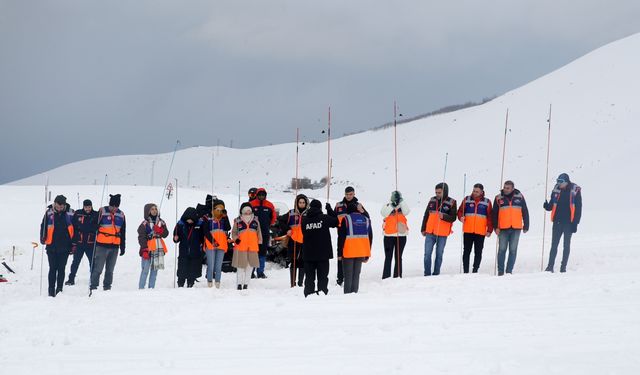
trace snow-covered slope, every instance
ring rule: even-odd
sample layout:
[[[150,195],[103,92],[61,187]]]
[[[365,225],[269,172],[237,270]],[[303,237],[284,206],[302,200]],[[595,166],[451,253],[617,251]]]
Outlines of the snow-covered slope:
[[[637,374],[640,370],[640,285],[637,281],[639,232],[633,216],[640,205],[632,199],[615,194],[640,182],[633,166],[638,157],[640,110],[635,104],[640,84],[640,33],[601,48],[563,68],[483,105],[398,126],[400,187],[414,211],[409,217],[410,235],[404,257],[404,279],[381,281],[383,255],[379,209],[393,188],[393,129],[380,130],[337,139],[332,143],[334,165],[331,201],[339,200],[347,183],[355,186],[360,199],[372,214],[375,235],[372,260],[363,267],[360,294],[344,296],[335,284],[335,262],[331,263],[329,296],[303,297],[299,288],[288,289],[288,271],[271,267],[268,279],[252,281],[249,291],[234,291],[234,274],[224,274],[220,291],[200,285],[191,290],[173,290],[173,248],[166,269],[159,273],[156,291],[136,290],[140,264],[134,235],[146,202],[159,202],[171,155],[123,156],[82,161],[0,187],[0,254],[18,273],[7,275],[11,283],[0,283],[0,374],[116,373],[123,374],[181,374],[189,372],[312,374],[370,373],[529,374]],[[510,108],[505,178],[514,180],[528,199],[532,218],[531,231],[521,237],[514,275],[493,278],[495,236],[487,240],[480,274],[460,275],[460,224],[456,224],[445,251],[441,277],[422,278],[423,238],[417,233],[425,202],[432,194],[434,184],[442,180],[445,154],[449,153],[447,177],[453,197],[462,198],[462,173],[468,174],[467,192],[473,182],[482,182],[491,197],[498,189],[505,113]],[[44,209],[42,186],[48,176],[53,195],[64,194],[75,207],[77,199],[89,198],[99,205],[104,173],[109,175],[108,193],[123,193],[122,206],[128,221],[128,253],[118,259],[111,293],[99,291],[90,299],[86,298],[88,266],[83,260],[75,287],[68,287],[55,299],[39,298],[41,248],[31,250]],[[266,186],[270,199],[291,206],[293,193],[283,192],[294,173],[295,143],[244,150],[200,147],[178,151],[172,176],[180,179],[179,199],[163,200],[162,215],[173,229],[176,212],[202,201],[211,189],[226,201],[230,212],[236,212],[238,181],[242,183],[242,199],[250,186]],[[550,186],[558,172],[567,172],[583,187],[584,207],[583,220],[573,242],[568,274],[539,273],[548,104],[553,104]],[[300,145],[300,175],[318,180],[326,175],[326,143]],[[215,155],[215,186],[211,186],[211,153]],[[314,197],[325,198],[325,190],[306,191]],[[149,186],[154,160],[156,186]],[[339,119],[334,120],[334,132],[339,134]],[[44,259],[45,295],[47,264]]]

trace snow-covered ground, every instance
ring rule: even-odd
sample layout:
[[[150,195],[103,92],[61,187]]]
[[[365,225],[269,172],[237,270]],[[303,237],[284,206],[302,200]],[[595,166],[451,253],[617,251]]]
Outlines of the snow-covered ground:
[[[234,291],[235,275],[225,273],[220,291],[200,284],[194,289],[173,289],[173,251],[164,271],[160,271],[156,290],[136,290],[140,266],[135,235],[145,202],[159,202],[164,187],[149,186],[151,162],[155,161],[155,184],[163,184],[171,155],[122,156],[77,162],[0,188],[0,256],[16,270],[16,275],[0,270],[11,282],[0,284],[0,374],[118,373],[122,374],[206,372],[237,373],[287,373],[618,374],[640,374],[640,298],[637,214],[640,205],[632,197],[640,181],[633,165],[640,155],[638,148],[640,40],[640,33],[601,48],[559,70],[484,105],[399,126],[400,187],[414,212],[408,217],[411,234],[405,253],[404,280],[381,280],[383,259],[380,208],[393,188],[391,128],[337,139],[332,143],[334,164],[331,202],[337,201],[347,183],[356,186],[357,195],[372,214],[375,236],[372,260],[364,266],[360,294],[344,296],[335,285],[335,262],[330,273],[330,295],[304,298],[299,288],[288,288],[288,270],[268,269],[268,280],[253,280],[248,291]],[[444,155],[449,152],[448,178],[454,198],[463,198],[462,173],[468,173],[467,192],[473,182],[484,182],[489,197],[497,194],[505,110],[510,109],[506,178],[514,180],[529,202],[532,219],[531,231],[522,236],[514,275],[494,278],[495,236],[486,241],[482,267],[478,275],[460,275],[460,223],[456,224],[446,247],[441,277],[422,278],[422,240],[418,229],[426,200],[432,195],[434,185],[442,179]],[[109,175],[108,193],[123,193],[122,208],[128,218],[128,250],[116,266],[113,289],[87,298],[88,265],[84,260],[76,283],[56,299],[39,297],[41,247],[37,248],[33,271],[31,241],[36,241],[44,206],[44,181],[48,175],[52,194],[65,194],[71,203],[90,197],[98,207],[104,173]],[[294,194],[283,191],[294,173],[295,144],[287,144],[245,150],[199,147],[177,152],[172,178],[180,178],[178,212],[201,201],[211,189],[211,154],[216,156],[214,191],[225,200],[231,213],[237,210],[237,181],[242,181],[242,199],[249,186],[266,186],[271,200],[291,206]],[[567,274],[541,274],[542,212],[547,110],[553,102],[553,133],[550,182],[559,172],[567,172],[583,187],[584,217],[573,240],[571,258]],[[300,151],[301,175],[317,180],[326,175],[326,144],[305,144]],[[176,198],[163,202],[162,214],[172,229],[175,223]],[[325,198],[325,190],[307,191],[312,197]]]

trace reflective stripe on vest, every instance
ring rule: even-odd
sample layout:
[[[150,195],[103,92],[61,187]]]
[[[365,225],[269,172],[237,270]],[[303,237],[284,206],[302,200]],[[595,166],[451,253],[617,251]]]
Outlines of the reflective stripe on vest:
[[[235,246],[235,250],[241,251],[258,252],[259,250],[259,244],[258,233],[259,223],[255,217],[248,225],[241,219],[236,219],[236,225],[238,229],[238,238],[240,239],[240,243]]]
[[[522,203],[524,199],[521,193],[514,194],[510,200],[500,194],[496,198],[498,205],[499,212],[498,213],[498,225],[499,229],[507,229],[511,228],[516,229],[522,229],[524,225],[523,224]]]
[[[558,184],[556,184],[553,189],[550,203],[552,204],[551,221],[553,222],[556,213],[557,205],[561,191],[561,190]],[[570,219],[573,224],[575,217],[575,198],[580,188],[578,185],[574,184],[573,185],[570,192]]]
[[[110,245],[120,245],[120,234],[121,228],[124,223],[125,219],[124,213],[117,208],[116,208],[115,212],[110,212],[109,206],[101,208],[101,215],[99,219],[99,226],[97,240],[98,243]]]
[[[228,249],[228,239],[227,232],[222,229],[222,221],[214,218],[208,218],[209,226],[212,239],[213,237],[214,244],[205,237],[204,242],[204,250],[216,250],[214,249],[222,250],[226,253]]]
[[[482,235],[487,235],[488,213],[490,201],[487,197],[482,199],[476,204],[475,200],[470,196],[466,196],[464,202],[464,214],[463,233],[472,233]]]
[[[398,233],[406,233],[408,230],[407,220],[405,216],[400,209],[395,209],[391,214],[384,219],[383,226],[384,233],[387,235],[392,235]],[[400,226],[403,225],[403,227]]]
[[[292,232],[291,237],[295,242],[299,243],[303,243],[303,236],[301,226],[301,221],[302,215],[298,213],[293,209],[289,211],[288,227],[289,226]]]
[[[347,258],[371,257],[371,250],[369,236],[370,220],[365,216],[358,213],[353,213],[344,216],[344,221],[347,227],[347,236],[346,234],[343,250],[343,257]]]
[[[55,220],[54,218],[55,212],[53,209],[49,209],[46,214],[47,217],[46,222],[46,226],[47,230],[46,234],[45,245],[51,245],[53,242],[53,236],[55,224]],[[74,231],[72,221],[73,213],[66,212],[65,218],[67,225],[67,230],[69,234],[71,240],[73,239]]]
[[[449,236],[452,232],[452,223],[444,220],[439,217],[439,213],[443,212],[443,208],[448,208],[448,212],[444,209],[444,213],[449,213],[449,215],[454,203],[453,198],[449,197],[438,206],[437,198],[432,197],[427,206],[429,213],[425,228],[423,228],[426,233],[438,236]]]

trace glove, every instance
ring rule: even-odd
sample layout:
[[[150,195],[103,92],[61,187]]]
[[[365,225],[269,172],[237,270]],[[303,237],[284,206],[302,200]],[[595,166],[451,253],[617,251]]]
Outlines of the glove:
[[[118,255],[123,256],[125,253],[125,249],[121,249],[120,252],[120,254]]]
[[[144,254],[146,252],[148,252],[148,248],[142,248],[139,250],[139,254],[142,258]]]
[[[77,245],[75,244],[74,243],[71,247],[70,254],[72,255],[76,253],[77,249]]]
[[[160,236],[162,235],[164,231],[162,227],[158,225],[155,225],[153,229],[153,230],[155,234]]]
[[[325,209],[328,211],[332,210],[332,208],[330,204],[328,203],[325,204]]]
[[[236,245],[240,244],[240,239],[239,238],[234,241],[234,242]]]
[[[141,251],[141,255],[143,259],[147,260],[150,259],[150,255],[148,249],[142,249]]]
[[[578,224],[577,223],[573,223],[572,226],[572,233],[576,233],[577,232],[577,228]]]
[[[549,204],[548,200],[545,200],[544,204],[543,202],[543,208],[546,210],[547,209]]]

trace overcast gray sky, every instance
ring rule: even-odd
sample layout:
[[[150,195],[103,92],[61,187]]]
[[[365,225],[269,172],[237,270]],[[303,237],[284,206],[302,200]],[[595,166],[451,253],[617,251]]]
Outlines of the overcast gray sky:
[[[297,126],[306,140],[321,139],[320,131],[326,124],[326,107],[331,104],[334,135],[367,129],[391,120],[395,98],[405,116],[418,115],[446,105],[480,100],[513,89],[549,72],[602,45],[640,31],[640,2],[592,0],[404,1],[327,0],[131,1],[46,1],[0,0],[0,184],[78,160],[107,155],[169,152],[179,138],[184,146],[221,144],[248,147],[294,140]]]

